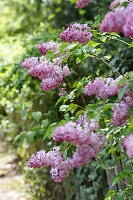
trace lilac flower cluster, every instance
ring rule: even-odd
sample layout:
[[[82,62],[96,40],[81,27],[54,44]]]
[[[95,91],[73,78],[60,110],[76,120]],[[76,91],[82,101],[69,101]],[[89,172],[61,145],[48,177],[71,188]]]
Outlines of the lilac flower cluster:
[[[43,55],[46,55],[47,51],[51,50],[55,52],[57,52],[59,49],[59,44],[56,43],[52,41],[48,41],[50,42],[39,44],[38,47],[39,53]]]
[[[32,154],[31,158],[28,164],[29,167],[34,168],[38,167],[39,169],[42,166],[50,166],[54,167],[60,163],[62,160],[63,162],[63,157],[59,147],[55,147],[57,148],[53,148],[53,151],[49,151],[47,154],[46,151],[42,150],[38,152],[37,153],[35,157],[35,154]]]
[[[64,96],[66,93],[67,95],[66,89],[67,88],[59,88],[59,97]]]
[[[87,96],[96,95],[96,97],[99,97],[103,99],[106,99],[110,97],[118,94],[119,90],[125,86],[125,84],[122,84],[118,85],[119,81],[123,78],[123,76],[119,76],[115,81],[113,78],[106,78],[102,79],[100,76],[100,78],[96,78],[93,82],[91,80],[85,87],[85,94],[89,95]],[[127,114],[128,110],[133,106],[133,91],[131,90],[127,90],[122,99],[119,103],[114,104],[114,107],[112,108],[113,112],[111,122],[114,126],[120,126],[126,123],[127,119],[129,119],[130,114]]]
[[[122,147],[126,152],[129,157],[129,158],[133,159],[133,134],[131,134],[123,138],[122,143]]]
[[[90,3],[94,1],[92,0],[78,0],[76,4],[78,7],[83,8],[89,4]]]
[[[104,32],[114,32],[118,33],[123,32],[126,37],[133,37],[133,4],[132,2],[128,4],[127,8],[126,8],[122,6],[118,7],[113,11],[115,12],[108,12],[105,17],[105,18],[100,26],[100,30]]]
[[[125,93],[125,95],[124,96],[120,102],[121,103],[117,103],[116,102],[115,107],[112,108],[113,111],[111,123],[115,126],[120,126],[126,123],[127,119],[128,120],[130,116],[131,115],[127,113],[129,109],[133,106],[133,91],[129,90]]]
[[[93,119],[89,120],[86,119],[87,114],[85,111],[84,116],[79,116],[79,121],[78,119],[75,123],[71,121],[62,126],[57,127],[54,133],[53,138],[55,141],[72,142],[72,144],[76,145],[77,147],[76,151],[70,161],[71,166],[74,167],[78,167],[82,165],[90,163],[92,158],[97,157],[101,147],[105,145],[105,138],[102,134],[98,133],[94,133],[99,129],[99,125],[97,121]]]
[[[96,120],[92,119],[88,121],[86,118],[86,114],[85,112],[84,116],[80,116],[79,118],[80,119],[75,122],[69,122],[63,126],[61,126],[57,127],[54,133],[53,139],[56,141],[62,141],[71,142],[75,145],[77,146],[76,152],[74,153],[72,159],[68,158],[65,160],[63,159],[62,152],[60,152],[60,147],[54,148],[54,150],[47,153],[43,150],[37,152],[36,157],[34,153],[32,155],[28,165],[30,167],[32,167],[51,166],[51,170],[50,173],[52,174],[52,178],[55,182],[59,182],[63,181],[65,177],[68,177],[71,170],[75,167],[79,167],[82,165],[90,163],[92,158],[97,157],[101,147],[105,146],[105,138],[102,134],[98,133],[96,134],[94,131],[98,130],[99,126],[98,122]]]
[[[50,91],[59,86],[63,83],[63,77],[70,75],[71,73],[67,65],[63,66],[62,67],[62,63],[63,59],[58,57],[54,58],[52,63],[50,60],[48,60],[42,56],[42,57],[39,58],[37,57],[26,58],[24,62],[22,62],[22,67],[29,69],[29,72],[32,76],[37,77],[42,81],[41,84],[42,91],[43,90]],[[47,47],[47,49],[42,47],[40,51],[44,54],[45,54],[49,47],[49,49],[56,48],[48,45],[54,44],[53,45],[53,46],[56,45],[51,42],[48,43],[50,44],[46,43],[45,47]]]
[[[117,85],[121,78],[123,78],[123,76],[119,76],[115,81],[113,78],[106,78],[102,79],[101,77],[99,78],[97,78],[93,81],[95,82],[89,81],[89,82],[85,87],[85,94],[89,95],[87,96],[96,95],[96,97],[101,97],[99,98],[105,99],[110,98],[108,97],[113,96],[117,94],[118,94],[118,92],[122,86],[121,85],[119,86]]]
[[[123,2],[129,2],[129,0],[114,0],[109,7],[112,11],[114,7],[114,6],[118,4],[119,3],[121,4],[117,7],[120,7],[121,6]]]
[[[67,142],[71,142],[75,145],[77,145],[83,143],[89,143],[95,136],[95,134],[91,131],[97,131],[99,127],[99,125],[97,121],[92,119],[93,120],[85,121],[87,120],[81,121],[79,124],[79,119],[77,122],[73,122],[71,121],[62,126],[58,126],[55,131],[53,137],[54,140],[59,142],[60,141]],[[97,137],[99,137],[97,133],[96,136]],[[98,141],[98,138],[97,139]]]
[[[52,174],[52,178],[55,182],[59,182],[63,181],[65,177],[69,176],[69,173],[72,168],[72,166],[70,164],[70,159],[66,159],[65,162],[62,153],[60,150],[60,147],[55,147],[57,148],[53,148],[53,151],[49,151],[47,154],[44,150],[39,151],[36,155],[34,154],[33,153],[29,161],[28,166],[28,167],[35,168],[39,168],[43,166],[45,166],[43,167],[51,166],[51,169],[50,173]]]
[[[83,45],[87,44],[92,37],[92,33],[90,32],[88,31],[90,31],[90,27],[86,24],[82,24],[74,23],[76,24],[71,24],[70,27],[69,27],[64,31],[60,34],[60,37],[63,42],[68,42],[70,43],[78,41],[78,42],[83,44]]]

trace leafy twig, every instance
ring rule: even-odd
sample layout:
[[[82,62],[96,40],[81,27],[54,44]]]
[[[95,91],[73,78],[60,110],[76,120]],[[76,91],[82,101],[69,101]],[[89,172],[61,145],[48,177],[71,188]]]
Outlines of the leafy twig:
[[[121,75],[117,70],[104,60],[96,55],[91,53],[91,55],[95,56],[94,57],[102,62],[108,66],[113,73],[114,71],[120,76]]]

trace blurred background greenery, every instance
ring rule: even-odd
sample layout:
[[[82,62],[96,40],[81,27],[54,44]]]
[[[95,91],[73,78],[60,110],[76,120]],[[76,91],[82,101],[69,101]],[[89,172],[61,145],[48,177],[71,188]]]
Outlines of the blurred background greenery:
[[[58,88],[50,92],[45,92],[41,90],[39,80],[29,75],[28,72],[21,67],[21,62],[26,58],[32,56],[39,56],[37,45],[52,40],[60,42],[59,37],[60,32],[71,23],[78,22],[82,23],[87,21],[90,24],[95,21],[97,23],[103,19],[104,15],[109,11],[109,7],[111,0],[106,1],[102,0],[96,0],[83,9],[75,7],[76,0],[68,0],[70,1],[59,0],[0,0],[0,20],[1,24],[0,29],[0,99],[0,142],[7,151],[14,152],[18,157],[18,165],[22,166],[22,171],[25,177],[25,181],[27,185],[27,189],[31,194],[33,199],[40,200],[46,199],[47,200],[65,200],[77,199],[90,200],[102,200],[108,188],[105,171],[101,168],[92,166],[75,169],[70,177],[65,179],[65,180],[62,184],[53,183],[49,175],[49,169],[28,169],[27,164],[29,157],[32,153],[44,148],[48,150],[54,146],[54,142],[51,142],[49,139],[42,141],[43,136],[49,124],[60,121],[63,116],[59,113],[58,108],[55,104],[58,98]],[[104,55],[111,54],[112,58],[112,63],[122,74],[131,69],[133,62],[133,56],[129,50],[128,52],[125,45],[115,41],[112,44],[110,40],[105,45]],[[73,72],[74,81],[79,80],[84,76],[91,74],[94,76],[99,66],[101,67],[101,74],[109,72],[104,65],[91,58],[89,58],[77,67],[75,73]],[[34,112],[39,112],[43,113],[39,121],[35,120],[32,114]],[[74,69],[75,63],[75,59],[69,63],[70,67]],[[18,137],[16,143],[14,143],[14,137],[20,133],[21,133],[21,138]],[[83,104],[83,100],[79,98],[79,103]],[[71,85],[72,80],[69,80]]]

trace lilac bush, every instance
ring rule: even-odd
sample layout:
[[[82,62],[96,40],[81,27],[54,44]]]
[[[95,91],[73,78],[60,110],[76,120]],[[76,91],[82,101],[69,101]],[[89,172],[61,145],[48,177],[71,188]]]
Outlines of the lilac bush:
[[[109,33],[102,33],[96,30],[95,31],[95,26],[89,27],[87,23],[83,24],[76,23],[72,24],[64,31],[60,35],[62,45],[52,41],[38,45],[39,53],[44,55],[38,58],[36,57],[27,58],[22,63],[22,67],[27,69],[32,76],[37,77],[42,81],[41,86],[42,90],[49,91],[59,87],[59,97],[57,104],[61,102],[60,111],[65,112],[64,116],[65,120],[53,125],[54,131],[50,126],[50,132],[48,129],[47,136],[51,131],[50,139],[52,135],[54,142],[58,142],[58,146],[51,151],[40,150],[36,155],[32,154],[28,164],[29,167],[36,168],[51,166],[50,174],[52,175],[52,180],[56,182],[61,182],[70,175],[70,171],[81,166],[91,163],[93,159],[98,160],[100,151],[105,147],[112,153],[111,156],[115,156],[113,152],[118,152],[123,156],[125,150],[129,158],[133,159],[133,134],[130,133],[133,128],[130,119],[132,120],[133,94],[133,87],[132,83],[133,75],[131,71],[123,75],[120,74],[107,57],[99,57],[99,52],[105,53],[99,46],[103,40],[103,36],[110,39],[112,35],[116,37],[117,40],[122,42],[132,49],[133,43],[130,44],[118,38],[117,34],[110,34],[113,32],[119,33],[123,32],[126,37],[130,40],[133,36],[133,2],[125,1],[129,4],[125,7],[122,5],[125,0],[116,0],[110,4],[110,8],[112,11],[108,12],[100,26],[100,31]],[[94,79],[90,76],[74,83],[72,87],[68,82],[64,83],[64,77],[70,76],[71,72],[68,66],[69,61],[73,59],[75,55],[77,64],[83,61],[89,56],[97,59],[106,65],[110,70],[107,77],[102,77],[96,72],[99,76]],[[86,104],[84,97],[90,99],[91,96],[90,104],[84,106],[75,104],[74,100],[80,96],[82,96],[84,104]],[[81,1],[79,0],[76,5],[82,8],[88,5],[91,1]],[[120,176],[117,182],[114,177],[114,186],[124,176]],[[63,155],[64,149],[71,153],[65,156]],[[71,91],[70,93],[65,89],[70,87]],[[114,8],[117,3],[121,3],[118,7]],[[94,32],[94,40],[92,40],[93,34],[90,32]],[[97,28],[99,31],[99,23]],[[120,144],[122,148],[120,150]]]

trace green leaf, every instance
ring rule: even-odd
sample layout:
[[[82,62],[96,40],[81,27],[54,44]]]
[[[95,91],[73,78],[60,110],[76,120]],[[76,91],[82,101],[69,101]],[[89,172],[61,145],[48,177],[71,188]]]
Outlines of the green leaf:
[[[65,100],[64,99],[64,98],[65,97],[61,96],[56,103],[57,106],[61,101]]]
[[[82,60],[78,57],[76,59],[76,64],[79,64]]]
[[[34,131],[29,131],[27,134],[27,136],[29,140],[33,140],[33,138],[36,134],[36,132]]]
[[[112,125],[106,133],[106,134],[107,139],[114,130],[115,132],[116,127],[113,126]]]
[[[133,107],[131,107],[128,111],[127,113],[129,114],[133,114]]]
[[[76,114],[74,118],[73,117],[73,121],[76,121],[77,120],[79,115],[83,115],[84,110],[79,110]]]
[[[51,50],[47,51],[47,52],[45,56],[46,59],[48,59],[52,58],[52,60],[55,56],[55,52]]]
[[[79,106],[77,105],[73,103],[72,102],[69,106],[68,111],[71,111],[72,114],[77,108]]]
[[[48,128],[46,133],[44,134],[43,139],[44,141],[45,138],[49,138],[49,140],[52,136],[55,130],[58,125],[58,123],[56,122],[54,123],[52,123]]]
[[[126,91],[128,90],[129,86],[128,85],[123,88],[118,92],[118,97],[120,101],[123,97]]]
[[[27,110],[23,110],[21,114],[21,117],[24,118],[26,117],[27,113],[29,110],[30,109],[25,109]]]
[[[32,112],[32,117],[37,121],[39,121],[42,116],[42,113],[39,111],[35,112]]]
[[[42,121],[42,125],[43,127],[47,127],[49,123],[49,120],[47,119]]]
[[[127,7],[127,6],[129,2],[125,1],[122,3],[122,6]]]
[[[116,152],[116,149],[117,148],[113,147],[109,149],[108,154],[113,153],[111,152],[115,150]]]
[[[65,149],[63,151],[62,149],[63,158],[66,159],[67,157],[67,151],[69,150]]]
[[[91,45],[95,47],[99,46],[101,43],[98,43],[92,40],[91,40],[87,43],[87,47],[91,47],[89,46]]]
[[[14,138],[14,143],[19,140],[20,136],[21,138],[20,134],[18,135]]]
[[[129,47],[129,48],[133,47],[133,40],[132,42]]]
[[[14,143],[17,142],[20,144],[22,144],[25,138],[24,134],[27,132],[24,132],[26,131],[22,132],[15,137],[14,139]]]
[[[104,110],[114,107],[115,105],[111,103],[109,103],[104,106],[103,107]]]
[[[59,123],[60,126],[64,125],[67,121],[65,120],[61,120]]]
[[[68,44],[70,45],[66,48],[70,50],[76,49],[74,48],[79,46],[79,44],[74,44],[76,43],[72,44]],[[81,45],[80,44],[80,46],[81,46]]]
[[[100,37],[100,39],[102,42],[106,42],[106,41],[108,37],[108,35],[104,35]]]
[[[120,175],[116,176],[115,176],[112,181],[112,186],[114,186],[118,181],[119,183],[120,178],[121,179]]]
[[[125,195],[123,191],[122,191],[118,193],[116,197],[116,200],[124,200],[125,199]]]
[[[113,9],[117,8],[120,4],[121,3],[117,3],[113,8]]]
[[[100,73],[100,69],[99,69],[96,71],[96,75],[99,76]]]
[[[59,110],[65,112],[69,106],[70,105],[61,105]]]
[[[109,200],[110,198],[108,197],[111,197],[115,195],[117,193],[113,190],[112,190],[108,191],[108,192],[104,200]]]

